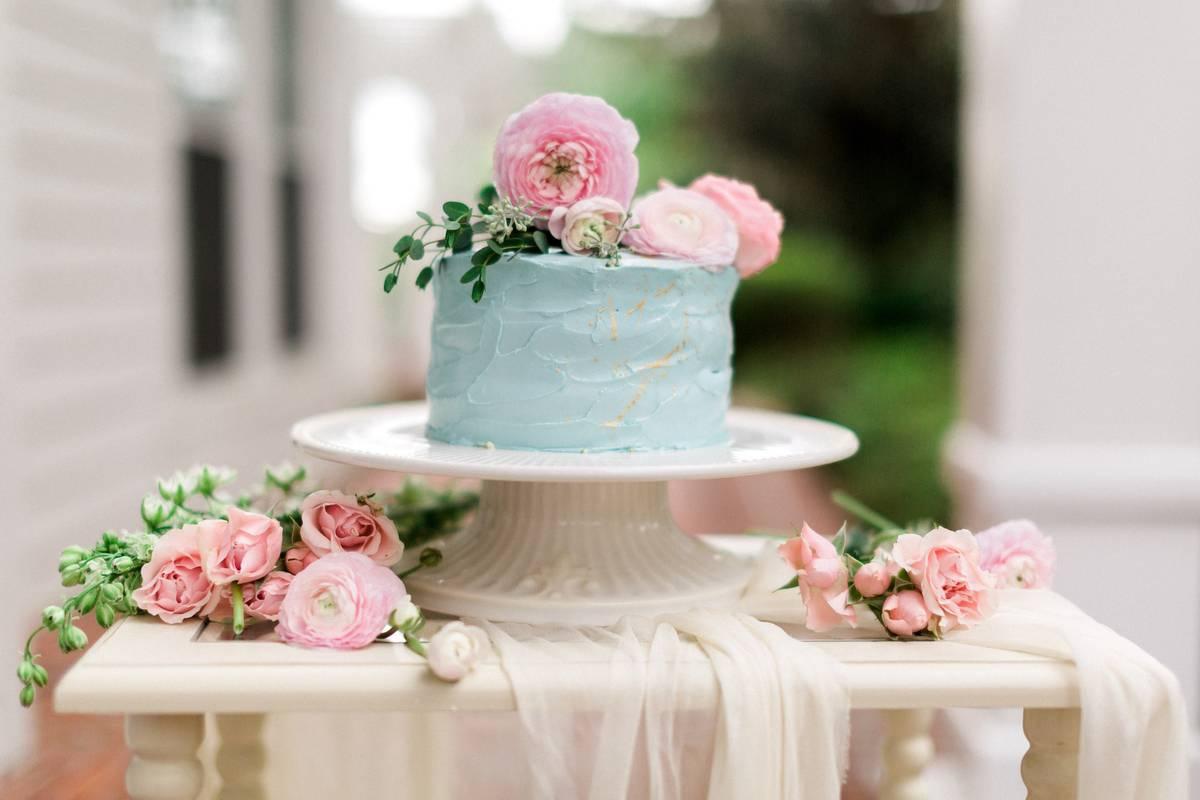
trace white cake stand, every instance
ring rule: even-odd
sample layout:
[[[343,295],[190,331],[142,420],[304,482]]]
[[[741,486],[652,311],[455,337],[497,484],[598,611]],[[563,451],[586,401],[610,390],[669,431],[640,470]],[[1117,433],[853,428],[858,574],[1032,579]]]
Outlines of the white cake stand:
[[[425,609],[461,616],[534,623],[609,624],[626,614],[645,614],[733,604],[747,581],[751,565],[746,559],[716,550],[677,529],[667,505],[667,480],[733,477],[817,466],[847,458],[858,449],[856,435],[843,427],[815,419],[760,410],[731,409],[726,419],[733,442],[722,447],[654,452],[554,453],[454,446],[430,440],[424,435],[428,407],[422,402],[344,410],[301,420],[292,429],[293,442],[308,454],[338,463],[417,474],[482,478],[480,506],[469,526],[446,541],[442,565],[416,573],[406,581],[417,603]]]

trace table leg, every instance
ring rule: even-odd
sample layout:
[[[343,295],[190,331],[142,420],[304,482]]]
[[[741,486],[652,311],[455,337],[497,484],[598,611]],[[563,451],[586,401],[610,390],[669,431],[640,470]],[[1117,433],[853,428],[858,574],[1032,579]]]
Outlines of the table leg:
[[[933,709],[903,709],[883,712],[885,723],[883,750],[883,766],[880,790],[880,800],[926,800],[928,793],[923,777],[924,770],[932,760],[934,753],[934,745],[930,732],[933,716]]]
[[[1080,713],[1078,709],[1025,709],[1023,729],[1030,746],[1021,763],[1021,773],[1027,792],[1027,800],[1057,800],[1076,797],[1077,786]]]
[[[221,714],[216,717],[219,736],[219,747],[216,759],[217,769],[222,779],[221,800],[262,800],[265,796],[263,777],[266,760],[266,754],[262,734],[264,723],[264,716],[260,714]]]
[[[194,800],[202,788],[203,769],[196,753],[204,738],[204,717],[200,715],[129,715],[125,723],[125,739],[133,754],[126,772],[126,787],[131,800]]]

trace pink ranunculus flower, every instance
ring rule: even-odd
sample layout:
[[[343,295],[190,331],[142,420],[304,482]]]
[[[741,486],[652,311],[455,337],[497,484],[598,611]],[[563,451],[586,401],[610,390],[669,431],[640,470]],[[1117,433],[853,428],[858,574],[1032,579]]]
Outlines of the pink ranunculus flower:
[[[769,203],[760,197],[752,185],[729,178],[710,174],[695,180],[689,188],[712,199],[733,219],[737,229],[739,243],[734,263],[740,275],[745,278],[756,274],[772,264],[778,259],[781,248],[781,238],[784,222],[782,215]]]
[[[278,619],[280,608],[294,578],[291,573],[282,571],[273,571],[256,585],[250,584],[243,587],[243,599],[246,611],[253,617],[274,621]]]
[[[331,553],[346,552],[360,553],[383,565],[390,565],[399,561],[403,553],[403,546],[394,523],[384,514],[382,509],[367,502],[360,503],[357,497],[340,492],[321,490],[308,495],[301,504],[301,540],[319,559]]]
[[[738,234],[732,218],[711,199],[697,192],[664,184],[660,189],[639,199],[632,208],[632,227],[625,235],[623,243],[632,250],[645,255],[674,257],[703,266],[720,267],[732,265],[738,246]]]
[[[995,607],[994,589],[995,581],[980,565],[978,546],[973,535],[967,530],[951,531],[940,527],[923,535],[901,534],[892,549],[892,556],[900,566],[907,570],[914,583],[919,587],[929,612],[941,618],[939,629],[946,632],[959,625],[968,627],[990,615]]]
[[[297,574],[317,560],[317,557],[307,546],[302,545],[295,545],[287,550],[284,556],[284,561],[287,571],[292,574]]]
[[[875,597],[884,593],[890,585],[893,576],[887,563],[879,560],[873,560],[859,568],[854,577],[854,586],[864,598]]]
[[[206,614],[215,603],[216,595],[215,588],[205,572],[198,542],[198,525],[189,525],[162,535],[155,544],[150,560],[141,569],[142,586],[133,592],[132,597],[138,607],[168,623],[178,623],[197,614]]]
[[[1056,557],[1056,553],[1051,539],[1043,534],[1035,524],[1029,520],[1019,519],[1001,523],[977,534],[976,541],[979,547],[981,567],[995,577],[999,588],[1050,588],[1053,578]]]
[[[624,208],[616,201],[606,197],[592,197],[577,202],[568,207],[560,206],[554,209],[548,221],[548,228],[551,234],[560,240],[565,251],[574,255],[585,255],[593,253],[604,243],[616,245],[622,236],[621,226],[625,215]]]
[[[903,590],[887,597],[882,608],[882,618],[884,626],[892,633],[899,636],[911,636],[927,628],[930,620],[930,613],[920,592],[913,590]]]
[[[228,511],[228,520],[207,520],[198,524],[198,540],[206,574],[214,584],[248,583],[263,577],[274,569],[280,556],[282,544],[282,529],[279,522],[267,516],[230,507]]]
[[[806,625],[815,632],[825,632],[844,622],[856,626],[855,612],[849,605],[848,573],[844,562],[831,542],[806,524],[802,528],[800,535],[784,542],[779,548],[780,556],[797,572],[800,592],[807,608]]]
[[[313,647],[352,649],[368,645],[386,628],[390,614],[409,600],[403,582],[392,570],[357,552],[339,552],[325,556],[293,578],[279,609],[276,632],[284,642]]]
[[[500,195],[514,202],[528,201],[536,215],[544,215],[560,206],[568,206],[587,198],[601,196],[611,198],[626,208],[635,193],[638,176],[638,163],[634,153],[639,138],[635,126],[600,98],[564,93],[552,93],[543,96],[509,117],[502,127],[495,146],[493,170],[495,187]]]

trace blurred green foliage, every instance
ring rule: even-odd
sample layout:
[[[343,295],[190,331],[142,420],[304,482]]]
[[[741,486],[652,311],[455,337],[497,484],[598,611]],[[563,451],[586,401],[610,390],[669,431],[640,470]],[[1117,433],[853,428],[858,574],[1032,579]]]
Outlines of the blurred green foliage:
[[[575,31],[556,68],[553,88],[603,95],[639,126],[642,190],[653,188],[660,177],[684,184],[707,170],[748,180],[783,211],[788,223],[779,263],[742,285],[734,307],[736,389],[790,410],[842,422],[858,432],[863,447],[855,459],[827,468],[827,478],[894,518],[947,517],[947,502],[937,472],[940,440],[953,415],[953,348],[958,68],[955,6],[947,2],[923,13],[896,13],[886,0],[717,0],[707,20],[680,24],[672,36],[603,36]]]

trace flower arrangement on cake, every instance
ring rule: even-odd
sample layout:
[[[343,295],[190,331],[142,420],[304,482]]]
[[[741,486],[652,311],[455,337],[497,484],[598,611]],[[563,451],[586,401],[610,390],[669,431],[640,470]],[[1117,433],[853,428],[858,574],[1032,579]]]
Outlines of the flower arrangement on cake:
[[[395,288],[401,267],[431,257],[415,278],[417,287],[425,288],[449,254],[471,251],[470,266],[458,280],[472,286],[471,298],[478,303],[486,292],[488,268],[507,256],[560,250],[570,255],[596,257],[617,268],[624,250],[647,256],[671,258],[714,269],[734,268],[743,279],[761,271],[778,259],[783,216],[749,184],[716,175],[705,175],[684,188],[661,181],[657,190],[635,199],[640,169],[634,152],[639,139],[635,126],[599,97],[551,92],[509,117],[495,142],[492,185],[484,187],[475,206],[458,200],[443,203],[440,219],[424,211],[416,213],[422,222],[394,244],[395,259],[385,266],[384,291]]]
[[[805,524],[798,535],[779,545],[779,555],[797,575],[779,590],[798,589],[806,608],[806,626],[815,632],[824,632],[844,624],[857,626],[856,606],[869,610],[891,638],[938,638],[957,627],[970,627],[988,617],[996,607],[995,589],[1004,588],[1049,589],[1055,565],[1054,543],[1029,520],[1012,520],[974,534],[966,530],[952,531],[925,521],[901,527],[844,493],[835,493],[833,500],[867,524],[843,529],[830,540]]]
[[[419,637],[425,620],[405,590],[403,578],[424,567],[436,566],[443,556],[436,548],[424,547],[412,567],[399,569],[404,550],[454,531],[478,502],[477,494],[453,489],[437,490],[410,479],[399,491],[378,495],[307,489],[305,468],[286,464],[267,469],[261,486],[233,496],[225,488],[236,476],[228,467],[199,466],[160,481],[141,504],[142,531],[106,531],[92,548],[73,546],[62,551],[58,566],[62,586],[79,588],[74,596],[43,611],[41,624],[28,636],[18,669],[21,704],[29,706],[49,678],[31,647],[40,632],[56,633],[59,647],[66,653],[86,647],[89,639],[76,622],[90,613],[102,628],[109,628],[119,616],[149,614],[168,624],[198,618],[231,625],[236,636],[254,622],[274,623],[277,637],[288,644],[343,649],[358,648],[399,633],[407,647],[426,658],[433,672],[445,680],[459,680],[478,660],[488,645],[483,632],[460,623],[444,625],[427,643]]]

